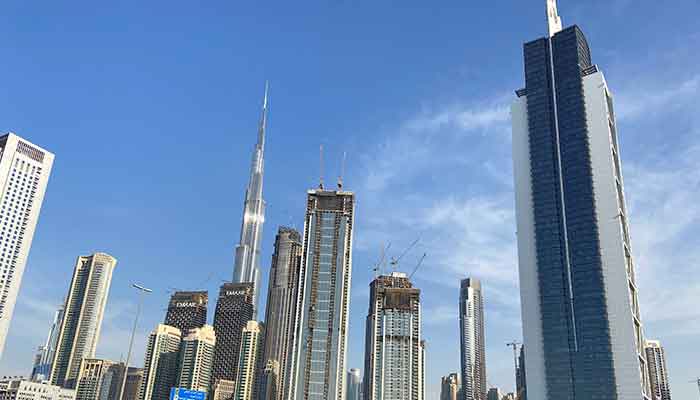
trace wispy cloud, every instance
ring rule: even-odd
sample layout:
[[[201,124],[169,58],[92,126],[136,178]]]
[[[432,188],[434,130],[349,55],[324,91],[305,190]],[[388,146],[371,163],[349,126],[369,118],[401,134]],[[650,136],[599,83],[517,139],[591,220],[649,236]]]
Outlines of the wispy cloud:
[[[622,121],[642,118],[647,119],[655,114],[663,113],[667,114],[674,109],[686,105],[690,102],[696,104],[698,103],[698,95],[700,95],[700,74],[676,83],[670,86],[666,83],[662,85],[652,87],[635,85],[624,91],[616,99],[618,119]]]

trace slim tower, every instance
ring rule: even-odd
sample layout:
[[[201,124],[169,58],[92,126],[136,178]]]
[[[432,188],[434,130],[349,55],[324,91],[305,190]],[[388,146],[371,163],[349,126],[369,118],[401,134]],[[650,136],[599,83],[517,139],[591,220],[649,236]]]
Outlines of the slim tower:
[[[283,400],[286,384],[287,356],[288,350],[292,345],[294,317],[296,313],[297,299],[299,284],[299,272],[302,249],[301,236],[297,231],[291,228],[280,227],[276,237],[270,272],[265,322],[266,322],[263,367],[276,362],[277,367],[267,372],[278,376],[268,376],[268,381],[273,378],[278,384],[275,391],[266,390],[265,395],[270,396],[275,395],[275,398],[268,397],[261,400]]]
[[[35,367],[32,372],[31,380],[36,381],[41,381],[48,380],[50,377],[52,363],[55,356],[56,348],[60,332],[63,319],[65,305],[63,303],[54,315],[54,318],[45,343],[40,349]]]
[[[354,201],[354,193],[346,191],[327,191],[319,188],[308,192],[303,241],[303,249],[300,274],[300,286],[296,312],[294,345],[290,352],[292,359],[288,400],[340,400],[344,399],[350,286]]]
[[[176,291],[171,297],[165,319],[164,324],[178,328],[183,334],[187,334],[191,329],[200,328],[206,324],[207,318],[208,292],[204,291]]]
[[[549,35],[524,44],[525,88],[518,90],[512,106],[513,126],[513,146],[521,300],[526,361],[527,389],[529,399],[586,399],[637,400],[648,397],[647,370],[637,292],[612,95],[600,70],[592,61],[588,43],[578,25],[563,29],[557,13],[555,0],[547,0]]]
[[[178,387],[186,389],[199,391],[208,392],[210,383],[213,364],[214,351],[216,340],[215,332],[212,326],[206,325],[200,328],[195,328],[189,331],[182,341],[180,353],[180,363],[178,381]]]
[[[144,363],[143,376],[139,393],[139,400],[161,400],[169,398],[171,388],[177,384],[177,377],[179,354],[181,339],[181,333],[179,329],[163,324],[159,324],[154,331],[150,334],[147,345]]]
[[[253,400],[256,383],[256,373],[258,365],[257,358],[260,352],[260,348],[263,333],[260,324],[256,321],[250,320],[246,325],[242,332],[241,348],[240,348],[237,372],[236,383],[233,400]]]
[[[258,138],[253,153],[249,181],[245,196],[243,217],[239,243],[235,250],[235,262],[233,278],[234,283],[252,283],[254,288],[254,315],[257,315],[257,309],[260,279],[260,250],[265,210],[265,204],[263,197],[264,151],[268,104],[268,87],[266,83],[261,120],[258,129]]]
[[[366,326],[365,351],[365,373],[364,380],[366,389],[364,399],[369,400],[423,400],[423,367],[421,341],[421,317],[420,290],[413,286],[406,274],[394,271],[391,275],[378,277],[370,284],[370,300]]]
[[[645,340],[645,349],[648,365],[651,390],[651,398],[655,400],[671,400],[670,388],[666,363],[665,352],[660,342],[656,340]]]
[[[3,228],[0,232],[0,242],[3,246],[3,251],[0,257],[0,357],[1,358],[30,248],[52,166],[54,155],[12,133],[8,133],[0,137],[0,199],[0,217],[3,221]]]
[[[488,388],[486,378],[485,355],[484,312],[484,305],[480,280],[470,278],[461,280],[459,301],[460,315],[460,344],[462,388],[464,400],[485,400]]]
[[[94,358],[111,283],[112,274],[117,262],[116,258],[104,253],[95,253],[88,256],[80,256],[77,260],[65,305],[64,316],[52,367],[51,380],[52,384],[69,388],[74,388],[83,358]]]

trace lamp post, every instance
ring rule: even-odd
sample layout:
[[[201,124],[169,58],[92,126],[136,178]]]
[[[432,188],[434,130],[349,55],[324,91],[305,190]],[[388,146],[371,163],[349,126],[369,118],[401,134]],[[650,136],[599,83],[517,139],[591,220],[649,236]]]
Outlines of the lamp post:
[[[119,395],[118,400],[123,400],[124,393],[128,372],[129,365],[131,357],[132,350],[134,339],[138,321],[141,311],[143,299],[145,295],[152,292],[152,290],[143,286],[133,283],[132,287],[138,290],[138,296],[137,309],[135,318],[131,334],[127,356],[126,361],[125,368]]]

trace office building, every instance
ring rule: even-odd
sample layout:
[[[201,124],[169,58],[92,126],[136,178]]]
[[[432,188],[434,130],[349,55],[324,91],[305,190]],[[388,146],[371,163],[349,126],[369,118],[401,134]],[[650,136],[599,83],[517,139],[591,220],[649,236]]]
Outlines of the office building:
[[[361,371],[356,368],[350,368],[347,373],[347,380],[346,384],[347,388],[346,393],[346,400],[362,400],[362,378]]]
[[[520,282],[528,397],[533,400],[572,399],[594,399],[639,400],[648,396],[648,383],[637,289],[625,200],[613,99],[602,72],[593,62],[586,38],[578,25],[563,29],[554,0],[548,0],[549,35],[524,44],[525,87],[517,91],[512,107],[513,147]]]
[[[270,271],[265,320],[266,324],[264,353],[262,366],[266,366],[271,363],[277,363],[276,373],[275,380],[279,385],[275,391],[276,398],[265,397],[260,400],[283,400],[284,391],[286,386],[287,356],[293,336],[294,320],[296,313],[297,299],[299,284],[299,273],[302,247],[301,236],[294,228],[280,227],[276,237]],[[273,393],[269,390],[265,393],[269,396]]]
[[[421,342],[421,315],[420,290],[413,286],[406,274],[399,272],[394,272],[387,276],[379,276],[370,284],[370,301],[366,324],[365,353],[365,372],[364,376],[366,400],[422,400],[424,378]]]
[[[667,369],[666,364],[665,352],[660,342],[656,340],[645,340],[645,351],[648,364],[649,376],[649,380],[651,388],[651,399],[658,400],[671,400],[671,396]]]
[[[267,86],[266,83],[261,119],[259,124],[257,142],[253,151],[249,181],[246,190],[244,205],[244,209],[239,242],[235,250],[235,261],[233,279],[233,283],[251,283],[253,287],[253,294],[254,316],[257,317],[257,309],[260,286],[260,252],[265,214],[265,203],[263,199],[264,152],[268,105]]]
[[[253,318],[254,308],[254,288],[252,283],[226,283],[221,286],[214,316],[214,328],[216,336],[216,342],[211,384],[216,384],[218,380],[222,379],[235,382],[237,374],[242,332],[248,321]]]
[[[175,387],[177,383],[177,377],[180,345],[182,337],[179,329],[163,324],[159,324],[155,330],[149,335],[144,362],[143,377],[139,394],[139,400],[161,400],[169,398],[171,388]]]
[[[461,386],[460,381],[459,374],[455,373],[452,373],[447,376],[443,376],[441,379],[441,385],[440,400],[461,400]]]
[[[459,309],[461,380],[464,400],[485,400],[487,393],[486,369],[485,362],[484,304],[481,284],[478,279],[469,278],[461,280],[460,285]]]
[[[502,396],[501,392],[499,388],[490,388],[487,393],[487,395],[486,400],[502,400]]]
[[[124,364],[102,359],[87,358],[82,360],[81,366],[77,381],[76,396],[76,400],[118,400],[124,376],[125,368]]]
[[[246,326],[242,332],[241,346],[233,400],[255,400],[256,378],[256,373],[258,369],[258,357],[260,354],[260,346],[262,345],[263,333],[261,325],[256,321],[247,321]]]
[[[169,302],[164,324],[178,328],[185,336],[191,329],[200,328],[206,324],[207,320],[208,292],[204,291],[176,291],[171,297]]]
[[[303,240],[303,249],[300,274],[300,286],[298,300],[300,307],[296,312],[294,345],[290,353],[292,357],[288,400],[340,400],[344,399],[351,269],[352,239],[354,215],[354,193],[345,191],[329,191],[321,189],[308,191]]]
[[[57,344],[55,357],[52,366],[51,380],[52,384],[74,389],[83,358],[94,358],[111,283],[112,275],[117,262],[116,258],[104,253],[95,253],[88,256],[79,256],[77,260],[64,308],[64,316]]]
[[[65,305],[63,303],[55,313],[53,321],[50,328],[44,345],[40,346],[35,361],[30,380],[39,382],[50,379],[52,362],[55,356],[56,348],[61,329],[63,318]]]
[[[143,368],[129,367],[127,373],[124,391],[123,392],[122,400],[138,400],[139,392],[142,384],[144,372]]]
[[[0,137],[0,216],[2,223],[0,233],[0,242],[2,246],[0,256],[0,325],[0,359],[2,355],[28,256],[53,163],[54,155],[22,138],[12,133],[8,133]]]
[[[516,400],[527,400],[526,370],[525,365],[525,347],[521,345],[519,355],[517,360],[516,379],[516,392],[515,394]]]
[[[58,386],[47,383],[34,382],[20,378],[10,378],[0,381],[0,400],[75,400],[75,390],[62,388]]]
[[[177,387],[197,391],[208,392],[211,379],[216,339],[215,333],[212,326],[206,325],[204,327],[191,329],[187,335],[181,340],[180,363]]]

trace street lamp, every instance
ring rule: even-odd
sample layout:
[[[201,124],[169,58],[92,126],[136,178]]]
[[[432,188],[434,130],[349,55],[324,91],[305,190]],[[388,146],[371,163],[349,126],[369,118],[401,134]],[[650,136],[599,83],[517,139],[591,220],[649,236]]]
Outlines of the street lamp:
[[[124,393],[128,372],[131,356],[134,339],[138,321],[141,311],[143,299],[145,295],[152,292],[152,290],[143,286],[133,283],[132,287],[138,290],[138,294],[139,298],[137,304],[137,309],[135,318],[131,334],[124,372],[118,400],[123,400]]]

